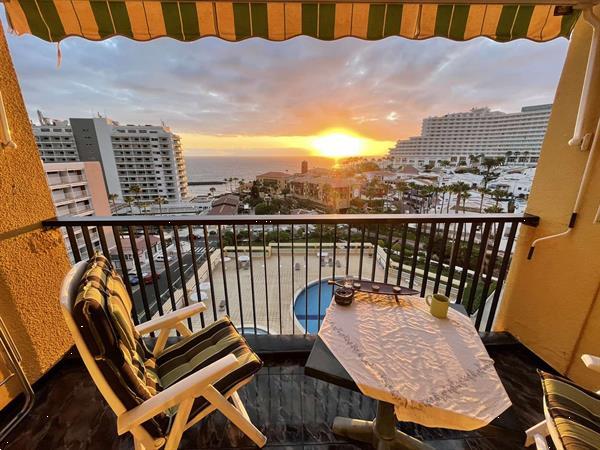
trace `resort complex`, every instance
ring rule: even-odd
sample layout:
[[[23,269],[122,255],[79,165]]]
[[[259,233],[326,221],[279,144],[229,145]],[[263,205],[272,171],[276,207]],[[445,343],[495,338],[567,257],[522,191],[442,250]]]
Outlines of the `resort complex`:
[[[326,450],[536,449],[583,450],[600,449],[600,290],[600,111],[599,6],[596,1],[536,2],[463,0],[454,3],[270,1],[266,3],[156,0],[4,0],[11,36],[0,29],[0,428],[2,449],[232,450],[253,448]],[[494,56],[510,47],[508,71],[539,85],[542,71],[530,73],[529,50],[561,37],[570,40],[552,104],[523,106],[518,113],[480,107],[464,112],[447,112],[419,87],[442,84],[443,95],[460,104],[486,98],[481,83],[453,86],[446,75],[470,59],[485,58],[485,84],[493,82]],[[420,137],[399,140],[393,149],[371,152],[374,139],[324,125],[339,121],[363,130],[402,129],[396,101],[416,109],[423,96],[438,115],[424,119]],[[236,146],[223,176],[206,156],[197,166],[191,160],[198,144],[219,153],[229,138],[268,155],[253,170]],[[82,92],[114,98],[121,118],[133,113],[144,125],[122,124],[103,115],[81,116]],[[293,168],[271,161],[275,145],[285,141],[297,154]],[[42,107],[39,95],[47,86],[56,106],[58,120],[30,113]],[[65,40],[52,74],[40,69],[50,44]],[[517,104],[551,101],[536,90],[513,100]],[[441,53],[436,47],[450,39],[471,51]],[[393,44],[402,38],[423,41],[417,51]],[[320,168],[305,146],[331,159]],[[135,76],[126,69],[130,59],[143,63]],[[308,76],[316,97],[298,86]],[[504,45],[467,44],[485,37]],[[16,47],[36,61],[16,60]],[[532,41],[525,46],[507,47],[522,37]],[[276,43],[300,36],[291,47]],[[376,103],[385,103],[386,113],[374,112]],[[343,77],[330,69],[336,59]],[[101,53],[102,71],[92,60]],[[325,53],[333,45],[341,54]]]

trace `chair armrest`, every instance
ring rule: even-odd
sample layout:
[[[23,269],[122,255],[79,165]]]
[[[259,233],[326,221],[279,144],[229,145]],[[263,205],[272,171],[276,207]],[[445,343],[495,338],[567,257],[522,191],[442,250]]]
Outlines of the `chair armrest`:
[[[581,358],[583,362],[588,368],[597,372],[600,372],[600,357],[595,356],[587,354],[582,354]]]
[[[118,416],[117,422],[118,434],[121,435],[129,431],[167,409],[180,404],[183,400],[200,397],[205,389],[210,385],[217,381],[237,367],[239,363],[237,359],[233,354],[229,354],[204,368],[188,376],[162,391],[153,396],[138,406]]]
[[[166,314],[149,321],[139,324],[135,329],[142,335],[161,329],[168,328],[173,328],[178,323],[196,314],[199,314],[207,309],[206,305],[202,302],[198,302]]]

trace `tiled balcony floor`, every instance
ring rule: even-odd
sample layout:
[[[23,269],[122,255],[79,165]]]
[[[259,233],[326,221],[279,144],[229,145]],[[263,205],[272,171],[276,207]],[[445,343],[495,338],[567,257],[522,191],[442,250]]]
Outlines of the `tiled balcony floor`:
[[[335,416],[343,415],[372,420],[375,412],[375,402],[359,394],[303,375],[303,357],[283,360],[267,359],[266,365],[255,378],[240,394],[254,423],[265,433],[268,439],[267,448],[279,448],[321,450],[329,449],[350,450],[370,447],[355,445],[333,435],[330,427]],[[97,391],[81,362],[73,358],[63,361],[36,386],[36,403],[31,413],[8,437],[0,448],[5,450],[100,449],[132,449],[132,442],[129,436],[116,436],[116,419]],[[405,423],[399,425],[402,430],[426,441],[436,449],[521,449],[524,438],[523,431],[543,418],[540,385],[535,368],[546,368],[521,345],[488,346],[489,352],[496,362],[496,367],[513,403],[513,408],[503,415],[498,422],[475,432],[430,429]],[[252,448],[252,443],[246,438],[219,413],[215,413],[185,433],[180,449]]]

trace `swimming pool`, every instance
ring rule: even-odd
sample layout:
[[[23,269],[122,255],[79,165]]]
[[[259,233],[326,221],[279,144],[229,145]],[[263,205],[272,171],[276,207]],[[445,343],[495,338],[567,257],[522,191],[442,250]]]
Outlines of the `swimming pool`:
[[[319,324],[322,323],[327,309],[331,302],[333,294],[333,286],[329,285],[327,279],[320,281],[316,280],[308,284],[307,288],[302,288],[297,294],[294,303],[294,312],[295,318],[300,327],[312,335],[318,333]],[[320,305],[319,304],[319,285],[321,286]],[[308,309],[305,302],[308,301]]]

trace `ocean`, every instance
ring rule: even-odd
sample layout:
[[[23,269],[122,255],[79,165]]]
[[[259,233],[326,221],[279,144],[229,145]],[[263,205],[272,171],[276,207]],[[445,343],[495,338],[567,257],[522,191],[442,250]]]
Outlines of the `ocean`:
[[[334,160],[327,158],[307,156],[289,157],[221,157],[186,156],[186,167],[189,181],[215,182],[222,181],[226,178],[236,177],[248,181],[254,180],[256,176],[264,172],[275,171],[286,172],[291,174],[300,172],[302,160],[308,161],[309,168],[321,167],[328,168],[333,166]],[[210,184],[204,185],[189,186],[190,194],[194,196],[207,194],[212,186],[216,189],[216,194],[228,191],[228,184]]]

